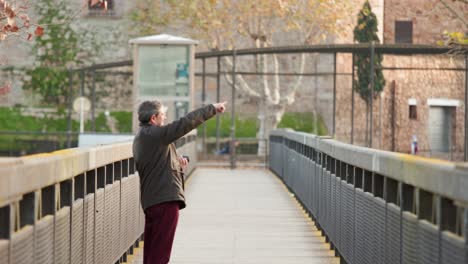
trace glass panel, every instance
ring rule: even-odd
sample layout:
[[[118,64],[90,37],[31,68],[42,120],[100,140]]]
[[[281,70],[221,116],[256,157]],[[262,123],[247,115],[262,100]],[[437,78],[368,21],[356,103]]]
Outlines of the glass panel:
[[[138,59],[139,65],[139,76],[137,85],[140,97],[149,96],[188,96],[189,91],[188,74],[189,69],[188,54],[188,46],[166,46],[162,45],[152,46],[146,46],[144,45],[139,47],[139,55]]]

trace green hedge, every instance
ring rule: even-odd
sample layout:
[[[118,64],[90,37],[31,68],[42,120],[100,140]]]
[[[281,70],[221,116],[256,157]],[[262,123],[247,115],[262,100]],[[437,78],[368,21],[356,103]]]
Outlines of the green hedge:
[[[281,122],[278,124],[278,128],[291,128],[295,130],[310,133],[314,132],[314,119],[312,113],[285,113],[282,118]],[[236,116],[236,138],[251,138],[255,137],[259,126],[257,117],[244,117]],[[230,137],[230,132],[231,118],[229,114],[220,115],[220,137]],[[206,122],[206,133],[207,137],[216,137],[216,117]],[[318,135],[327,135],[328,133],[325,125],[319,116],[318,123]],[[202,135],[203,128],[201,126],[198,130],[198,136]]]
[[[20,108],[12,108],[0,107],[0,131],[33,131],[54,132],[67,131],[67,121],[66,114],[63,113],[61,118],[53,118],[45,117],[41,118],[28,116],[24,116]],[[132,127],[132,113],[123,111],[116,111],[109,114],[117,120],[117,128],[120,133],[131,133]],[[108,127],[104,113],[99,113],[95,119],[95,128],[97,132],[111,132],[110,128]],[[72,131],[79,131],[79,121],[72,120]],[[88,119],[85,123],[85,131],[92,131],[92,122]]]
[[[279,123],[278,128],[291,128],[295,130],[310,133],[314,133],[315,120],[312,113],[285,113],[282,118],[281,122]],[[327,129],[321,117],[318,115],[317,125],[318,123],[318,135],[327,135],[328,133]]]

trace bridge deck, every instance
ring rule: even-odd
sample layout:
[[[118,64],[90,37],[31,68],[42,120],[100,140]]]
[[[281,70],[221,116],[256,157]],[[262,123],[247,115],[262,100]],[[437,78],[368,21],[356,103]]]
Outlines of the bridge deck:
[[[339,263],[339,259],[334,257],[334,253],[311,221],[294,198],[289,193],[282,183],[276,177],[266,170],[254,169],[240,169],[236,170],[199,168],[194,173],[187,184],[187,208],[181,211],[179,223],[171,259],[171,263],[175,264],[184,263],[242,264],[253,263],[286,263],[290,264],[309,263]],[[136,256],[135,263],[142,263],[142,251]]]

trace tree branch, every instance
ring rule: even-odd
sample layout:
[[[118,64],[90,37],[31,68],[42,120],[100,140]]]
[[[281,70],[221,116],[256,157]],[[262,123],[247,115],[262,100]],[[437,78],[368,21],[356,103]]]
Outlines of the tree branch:
[[[255,98],[259,98],[261,97],[259,93],[251,88],[246,82],[242,76],[238,76],[236,75],[237,80],[239,80],[240,85],[236,85],[236,89],[243,93],[247,95]],[[232,67],[232,61],[230,61],[228,57],[223,57],[223,61],[230,67]],[[229,84],[232,85],[232,81],[231,74],[225,74],[224,76]]]
[[[446,4],[445,0],[440,0],[441,3],[453,14],[457,17],[458,17],[458,19],[464,23],[465,27],[468,27],[468,25],[467,21],[465,21],[464,17],[459,15],[454,8],[447,3]]]
[[[297,89],[302,82],[303,77],[302,73],[304,73],[305,61],[305,55],[303,52],[301,55],[300,69],[299,72],[302,75],[299,75],[296,81],[296,82],[291,90],[286,96],[282,98],[281,102],[284,104],[290,105],[291,104],[295,101],[295,93]]]
[[[280,83],[279,74],[278,76],[279,70],[279,64],[277,54],[273,54],[274,62],[274,69],[275,73],[277,73],[274,77],[275,79],[275,88],[273,92],[273,99],[272,99],[274,104],[278,104],[280,100]]]

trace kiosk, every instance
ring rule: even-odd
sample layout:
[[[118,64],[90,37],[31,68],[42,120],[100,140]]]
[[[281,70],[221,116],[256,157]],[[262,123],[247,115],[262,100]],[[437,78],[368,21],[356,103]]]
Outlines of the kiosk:
[[[134,76],[133,89],[133,99],[134,103],[133,116],[133,132],[136,133],[138,126],[137,109],[140,103],[147,100],[158,100],[164,105],[168,107],[167,122],[170,122],[183,116],[189,112],[193,107],[194,69],[194,50],[199,41],[193,41],[195,40],[164,34],[133,39],[128,42],[133,45],[133,72]]]

